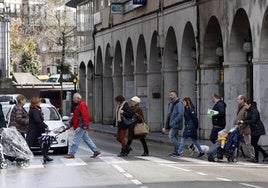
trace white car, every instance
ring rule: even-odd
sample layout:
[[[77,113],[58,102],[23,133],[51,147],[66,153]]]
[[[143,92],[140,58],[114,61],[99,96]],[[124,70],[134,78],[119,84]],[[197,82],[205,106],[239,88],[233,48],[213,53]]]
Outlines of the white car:
[[[65,127],[67,126],[63,123],[67,123],[70,117],[66,116],[61,117],[61,116],[56,108],[56,107],[51,104],[43,103],[42,102],[40,106],[42,110],[42,111],[44,114],[44,122],[48,125],[50,133],[49,134],[54,136],[58,133],[53,133],[53,130],[60,129],[61,127]],[[58,135],[57,136],[57,143],[52,144],[51,147],[52,150],[57,153],[68,153],[68,144],[69,146],[68,139],[68,131],[66,131]],[[27,112],[29,111],[30,103],[26,103],[24,106],[24,107]],[[7,115],[7,120],[11,119],[10,118],[10,115],[11,109]]]

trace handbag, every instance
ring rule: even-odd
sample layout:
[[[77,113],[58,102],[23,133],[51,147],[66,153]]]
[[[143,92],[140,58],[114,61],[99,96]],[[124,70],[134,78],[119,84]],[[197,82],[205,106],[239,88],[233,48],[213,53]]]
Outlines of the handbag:
[[[134,135],[137,136],[143,136],[149,134],[149,127],[144,121],[141,123],[137,123],[134,128]]]
[[[129,127],[131,125],[135,124],[137,120],[136,117],[133,116],[132,118],[127,118],[123,116],[122,117],[122,121],[124,125]]]

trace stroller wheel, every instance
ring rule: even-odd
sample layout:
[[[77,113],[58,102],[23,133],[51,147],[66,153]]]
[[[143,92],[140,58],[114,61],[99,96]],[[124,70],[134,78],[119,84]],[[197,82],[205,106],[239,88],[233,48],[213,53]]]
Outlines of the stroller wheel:
[[[5,162],[1,162],[0,165],[0,169],[6,169],[7,167],[7,163]]]

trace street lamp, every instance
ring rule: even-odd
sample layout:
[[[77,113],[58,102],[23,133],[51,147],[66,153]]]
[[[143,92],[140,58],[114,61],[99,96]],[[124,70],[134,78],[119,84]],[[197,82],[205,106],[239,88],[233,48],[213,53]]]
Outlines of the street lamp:
[[[78,81],[78,78],[75,76],[73,76],[72,81],[74,85],[74,92],[76,92],[76,85]]]

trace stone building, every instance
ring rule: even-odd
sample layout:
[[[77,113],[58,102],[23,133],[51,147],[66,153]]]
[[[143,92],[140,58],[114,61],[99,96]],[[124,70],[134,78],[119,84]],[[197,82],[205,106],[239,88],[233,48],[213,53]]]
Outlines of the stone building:
[[[93,33],[92,48],[84,49],[79,52],[79,87],[90,106],[95,122],[107,124],[112,123],[114,114],[114,96],[121,94],[128,99],[134,95],[141,97],[143,110],[147,121],[152,131],[160,131],[164,123],[167,112],[168,94],[170,90],[177,90],[180,97],[190,96],[197,107],[197,111],[200,119],[200,128],[199,132],[201,138],[208,138],[211,130],[211,121],[206,115],[208,109],[212,107],[211,97],[214,92],[219,93],[227,104],[227,128],[232,127],[237,108],[236,99],[237,95],[243,94],[255,100],[258,104],[262,119],[268,132],[268,78],[265,73],[268,69],[268,0],[160,0],[139,1],[135,0],[107,1],[71,1],[66,1],[67,5],[79,8],[86,2],[90,3],[92,7],[90,14],[94,26]]]

